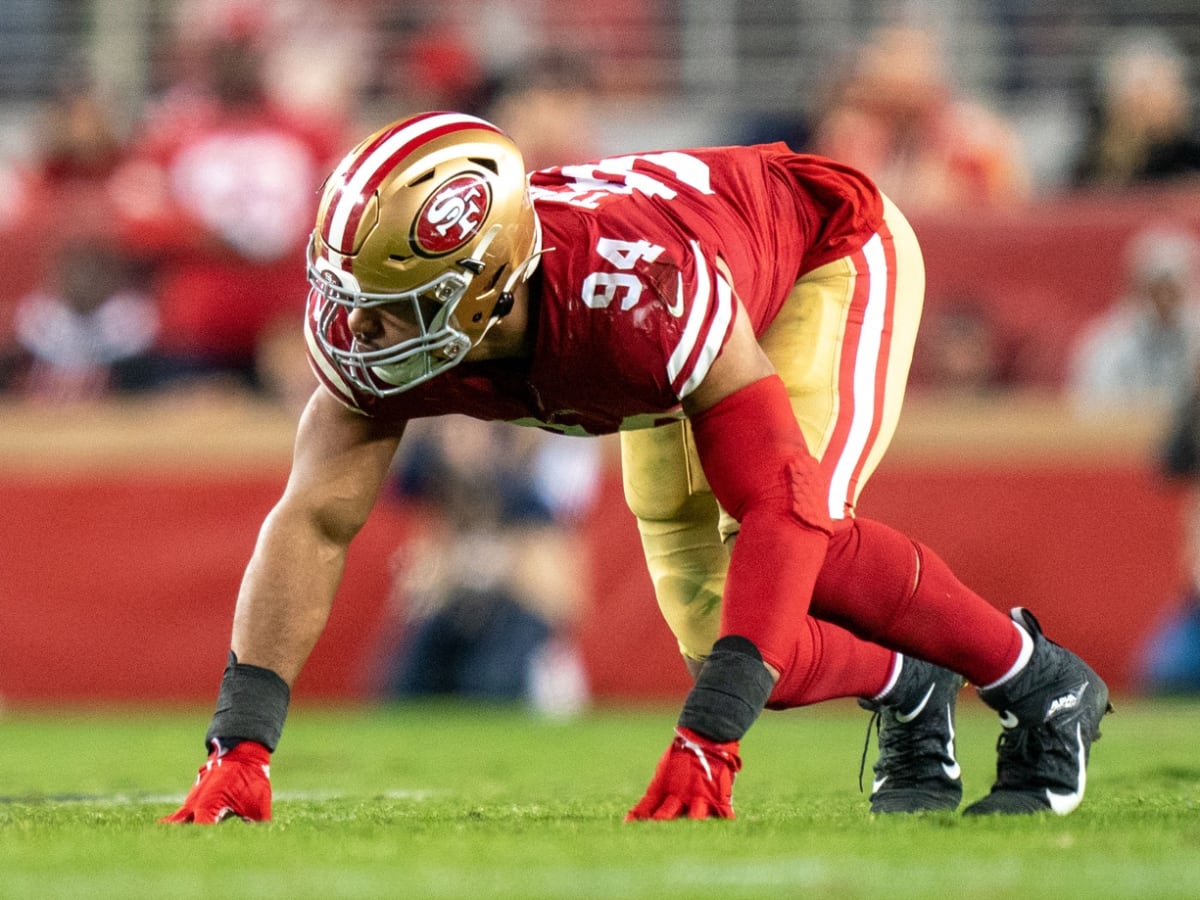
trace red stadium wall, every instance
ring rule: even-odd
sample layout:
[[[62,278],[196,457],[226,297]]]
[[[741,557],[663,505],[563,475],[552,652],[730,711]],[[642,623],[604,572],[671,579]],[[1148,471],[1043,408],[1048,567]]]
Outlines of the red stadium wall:
[[[5,517],[0,528],[0,545],[6,548],[0,578],[0,699],[33,701],[155,699],[186,700],[212,696],[226,650],[238,584],[261,521],[281,491],[282,477],[278,472],[211,482],[170,474],[71,477],[54,481],[0,482]],[[383,508],[354,548],[343,596],[330,620],[326,637],[305,673],[306,695],[347,697],[361,695],[388,591],[388,559],[408,524]]]
[[[171,445],[156,446],[121,414],[114,420],[74,427],[44,427],[26,437],[58,470],[11,461],[17,451],[0,446],[0,580],[0,697],[15,702],[158,700],[211,701],[226,650],[235,595],[261,520],[283,488],[290,425],[230,427],[218,433],[193,422]],[[1020,603],[1036,610],[1050,634],[1081,650],[1118,690],[1128,687],[1135,649],[1154,619],[1172,601],[1179,568],[1178,493],[1159,483],[1142,449],[1145,431],[1135,430],[1114,446],[1098,445],[1086,429],[1064,438],[1056,408],[984,407],[973,411],[915,404],[890,457],[868,487],[860,511],[897,526],[938,550],[970,585],[1003,608]],[[683,670],[654,605],[633,524],[623,507],[615,470],[587,529],[594,570],[590,609],[581,634],[594,691],[601,699],[677,696],[686,686]],[[298,698],[358,698],[369,695],[379,660],[388,600],[391,555],[419,523],[404,511],[384,503],[356,542],[330,623],[301,679]],[[18,421],[5,435],[11,444],[31,423]],[[259,462],[232,461],[247,444]],[[81,447],[81,433],[97,444],[94,456]]]
[[[1187,188],[1146,188],[1117,195],[1102,191],[1063,198],[1029,207],[915,214],[911,218],[925,255],[927,274],[926,319],[953,303],[969,299],[985,306],[1000,337],[1017,349],[1016,374],[1024,383],[1056,388],[1064,377],[1071,344],[1081,325],[1111,305],[1125,287],[1126,243],[1143,228],[1164,223],[1191,228],[1200,238],[1200,187]]]

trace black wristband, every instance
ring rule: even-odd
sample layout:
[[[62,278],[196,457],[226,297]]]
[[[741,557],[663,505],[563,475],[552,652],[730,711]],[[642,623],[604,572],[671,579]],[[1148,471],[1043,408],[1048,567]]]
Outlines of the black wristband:
[[[681,713],[678,724],[717,742],[740,740],[749,729],[764,707],[774,687],[774,682],[755,644],[744,637],[734,635],[722,638],[715,643],[711,654],[705,661]]]
[[[205,738],[205,747],[209,748],[214,737],[227,750],[246,739],[260,743],[273,753],[278,744],[286,717],[290,698],[290,690],[286,682],[270,669],[238,663],[236,655],[231,649],[221,683],[215,711]]]

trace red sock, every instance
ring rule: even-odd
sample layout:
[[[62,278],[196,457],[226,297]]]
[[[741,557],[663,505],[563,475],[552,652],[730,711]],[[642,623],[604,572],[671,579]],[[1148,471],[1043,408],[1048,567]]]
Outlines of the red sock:
[[[781,677],[768,700],[767,707],[776,710],[803,706],[838,697],[874,697],[884,689],[891,674],[895,653],[876,644],[870,643],[833,624],[806,616],[806,628],[811,646],[797,654],[795,665]]]
[[[961,583],[936,553],[884,524],[861,518],[832,536],[814,594],[811,615],[842,625],[860,637],[952,669],[977,685],[987,684],[1003,676],[1014,663],[1020,650],[1020,636],[1007,616]]]

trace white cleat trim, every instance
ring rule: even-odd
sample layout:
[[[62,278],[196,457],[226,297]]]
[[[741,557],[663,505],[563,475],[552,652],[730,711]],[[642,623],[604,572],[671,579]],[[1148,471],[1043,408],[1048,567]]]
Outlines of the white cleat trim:
[[[1082,737],[1081,724],[1077,723],[1076,734],[1078,774],[1076,789],[1068,792],[1058,793],[1046,788],[1046,796],[1053,812],[1059,815],[1067,815],[1076,809],[1082,801],[1086,786],[1086,748]]]
[[[949,731],[948,738],[946,744],[946,752],[948,756],[952,761],[952,764],[941,763],[944,774],[951,780],[958,780],[961,775],[961,768],[958,762],[955,754],[954,743],[955,734],[952,711],[949,704],[947,704],[947,719]]]
[[[895,719],[902,724],[906,724],[912,721],[922,713],[932,694],[936,686],[936,683],[931,683],[927,691],[915,708],[910,713],[902,713],[896,710]]]

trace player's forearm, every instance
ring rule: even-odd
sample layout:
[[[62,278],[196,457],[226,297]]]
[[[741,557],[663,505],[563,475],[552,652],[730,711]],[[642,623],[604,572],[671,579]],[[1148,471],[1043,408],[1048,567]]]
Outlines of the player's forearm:
[[[274,511],[265,523],[253,556],[244,575],[234,619],[232,647],[240,662],[272,670],[291,686],[325,626],[343,570],[348,540],[330,536],[305,517],[280,506]]]
[[[721,634],[748,637],[775,672],[785,672],[794,660],[815,582],[826,552],[830,522],[821,476],[797,425],[782,380],[771,375],[737,391],[692,418],[693,432],[707,478],[717,499],[742,525],[731,558],[722,606]]]

